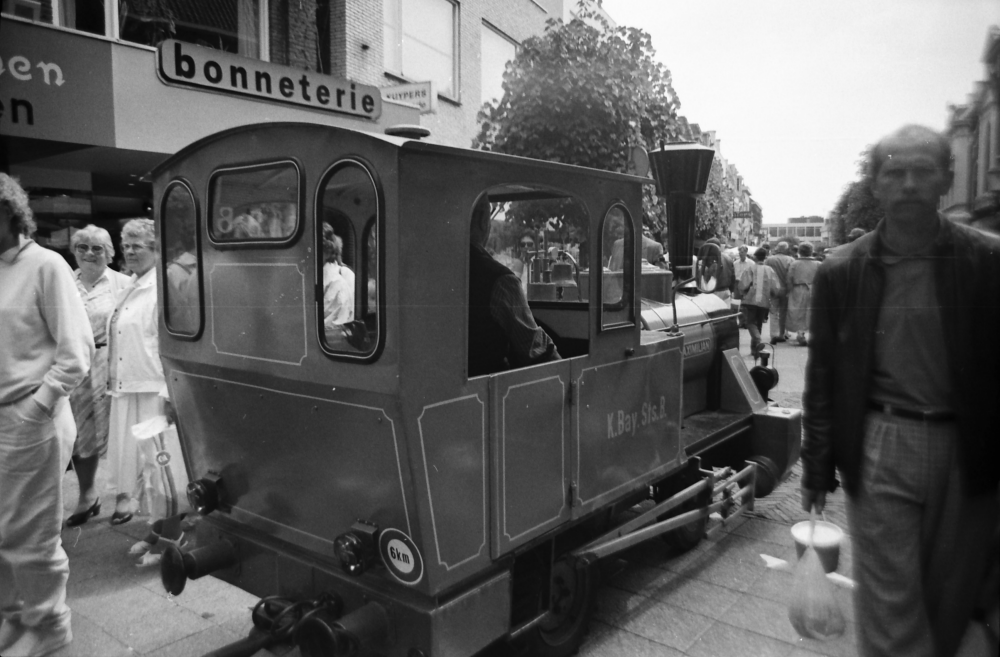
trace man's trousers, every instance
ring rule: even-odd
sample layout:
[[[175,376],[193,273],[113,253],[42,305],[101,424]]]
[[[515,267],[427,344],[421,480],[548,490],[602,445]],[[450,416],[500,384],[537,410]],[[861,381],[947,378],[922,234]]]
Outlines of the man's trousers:
[[[854,549],[855,604],[859,653],[862,657],[947,656],[954,655],[966,630],[987,567],[992,535],[998,521],[997,492],[969,498],[963,489],[963,476],[958,463],[958,425],[953,422],[931,423],[870,412],[865,421],[864,452],[858,492],[847,497],[849,531]]]
[[[50,418],[30,395],[12,403],[0,405],[0,612],[5,623],[10,621],[42,631],[61,631],[69,627],[70,611],[65,602],[69,563],[61,543],[62,507],[62,478],[71,456],[76,433],[76,428],[67,398],[60,398]]]

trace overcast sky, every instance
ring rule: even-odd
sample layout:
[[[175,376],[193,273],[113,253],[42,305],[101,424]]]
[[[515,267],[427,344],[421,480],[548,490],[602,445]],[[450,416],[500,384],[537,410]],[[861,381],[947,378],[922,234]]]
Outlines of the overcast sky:
[[[765,223],[779,223],[800,215],[828,215],[845,185],[854,179],[859,153],[870,143],[905,123],[920,123],[939,130],[946,126],[948,104],[962,104],[985,73],[982,57],[990,24],[1000,24],[1000,0],[604,0],[603,7],[619,25],[639,27],[651,34],[658,59],[671,71],[682,114],[705,130],[715,130],[725,157],[735,164],[763,210]]]

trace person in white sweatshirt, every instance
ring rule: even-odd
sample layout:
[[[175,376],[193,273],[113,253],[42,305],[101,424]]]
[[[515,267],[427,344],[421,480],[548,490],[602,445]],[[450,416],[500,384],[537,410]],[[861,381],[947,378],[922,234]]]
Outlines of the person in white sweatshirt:
[[[89,371],[94,345],[92,330],[69,264],[54,252],[40,246],[31,239],[35,226],[26,193],[12,177],[0,172],[0,409],[0,654],[9,657],[40,657],[67,645],[72,639],[69,608],[65,603],[69,566],[60,536],[63,515],[62,478],[71,456],[77,430],[67,397]]]

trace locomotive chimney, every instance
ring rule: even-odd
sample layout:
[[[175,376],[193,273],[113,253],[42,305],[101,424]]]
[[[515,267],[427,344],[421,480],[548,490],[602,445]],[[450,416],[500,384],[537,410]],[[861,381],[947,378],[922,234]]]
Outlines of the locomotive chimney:
[[[676,281],[682,281],[693,277],[692,261],[694,254],[694,241],[696,220],[695,211],[696,196],[705,193],[715,150],[694,142],[670,143],[661,143],[661,148],[649,153],[650,167],[657,186],[657,195],[665,199],[666,207],[670,265]]]

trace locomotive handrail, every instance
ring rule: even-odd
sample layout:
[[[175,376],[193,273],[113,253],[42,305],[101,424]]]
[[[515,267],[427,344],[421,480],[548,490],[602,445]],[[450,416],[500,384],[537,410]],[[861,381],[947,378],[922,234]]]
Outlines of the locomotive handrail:
[[[732,314],[723,315],[699,320],[677,325],[677,328],[683,328],[693,326],[719,322],[723,320],[739,317],[739,313],[730,313]]]

